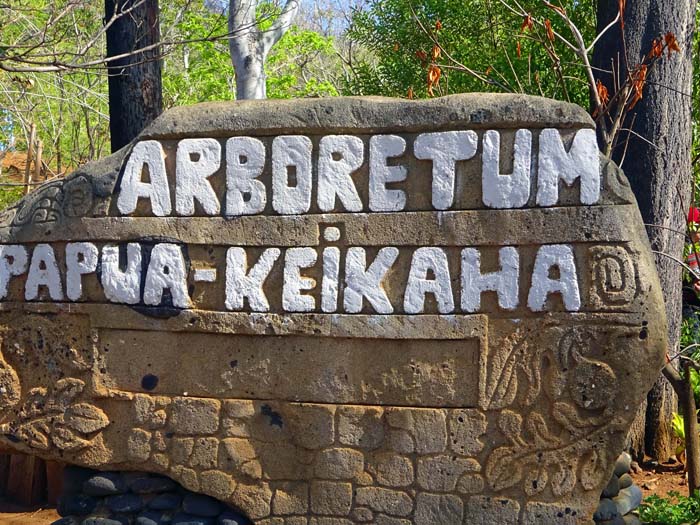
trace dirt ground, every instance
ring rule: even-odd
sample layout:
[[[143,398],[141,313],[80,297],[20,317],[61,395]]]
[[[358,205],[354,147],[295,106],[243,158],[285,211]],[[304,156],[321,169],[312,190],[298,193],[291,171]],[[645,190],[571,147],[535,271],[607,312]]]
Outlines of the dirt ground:
[[[631,474],[635,482],[642,490],[645,497],[654,494],[666,498],[669,492],[676,492],[687,495],[687,485],[684,472],[683,465],[674,460],[661,464],[651,461],[642,463],[637,471]]]
[[[49,525],[59,518],[55,508],[44,508],[40,507],[28,508],[23,508],[17,505],[11,503],[3,499],[0,499],[0,525]]]

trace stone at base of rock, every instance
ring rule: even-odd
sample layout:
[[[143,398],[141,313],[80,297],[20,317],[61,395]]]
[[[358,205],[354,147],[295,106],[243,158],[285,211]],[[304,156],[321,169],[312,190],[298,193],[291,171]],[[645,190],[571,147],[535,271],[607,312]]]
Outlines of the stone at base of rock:
[[[620,491],[619,495],[612,500],[615,504],[620,515],[625,515],[638,508],[642,501],[643,495],[642,491],[637,485],[633,485]]]
[[[628,474],[625,474],[619,478],[619,483],[620,489],[624,489],[629,487],[634,484],[633,478]]]
[[[78,520],[73,517],[68,516],[70,517],[64,517],[51,523],[51,525],[79,525],[79,524]]]
[[[617,506],[613,500],[608,498],[605,498],[600,500],[599,504],[593,516],[594,520],[598,523],[605,523],[606,521],[610,521],[621,515],[618,510]]]
[[[84,495],[78,494],[76,495],[70,495],[62,496],[59,500],[57,508],[59,515],[64,516],[78,516],[90,514],[96,508],[97,502],[94,498]]]
[[[620,488],[620,481],[618,477],[614,473],[607,485],[603,490],[602,495],[603,498],[613,498],[619,494]]]
[[[629,514],[625,516],[624,517],[624,521],[625,525],[643,525],[641,521],[638,517],[633,514]]]
[[[182,513],[178,513],[171,521],[171,525],[215,525],[215,521],[211,518],[194,516]]]
[[[629,472],[631,468],[632,458],[627,452],[624,452],[617,458],[614,469],[614,474],[619,477]]]

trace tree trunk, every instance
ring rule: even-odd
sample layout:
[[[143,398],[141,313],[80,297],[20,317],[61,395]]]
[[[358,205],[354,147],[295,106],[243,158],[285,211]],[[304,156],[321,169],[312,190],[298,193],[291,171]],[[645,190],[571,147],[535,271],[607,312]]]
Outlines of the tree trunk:
[[[654,66],[644,90],[643,98],[628,115],[626,122],[640,137],[630,135],[626,155],[623,148],[627,138],[624,132],[618,148],[612,155],[615,162],[621,163],[636,196],[645,223],[652,225],[647,228],[652,248],[682,258],[684,237],[675,232],[685,230],[685,218],[691,197],[691,178],[690,152],[692,137],[691,108],[692,78],[692,42],[696,5],[696,0],[636,0],[627,3],[624,19],[624,46],[619,24],[608,32],[596,45],[593,61],[597,77],[614,93],[611,74],[600,70],[610,71],[614,68],[621,72],[633,69],[650,49],[653,39],[671,32],[677,36],[681,51],[661,60]],[[674,440],[670,422],[677,405],[675,393],[665,378],[661,376],[648,395],[643,449],[649,455],[661,461],[667,460],[674,452]],[[673,353],[678,347],[681,319],[681,267],[669,258],[657,256],[656,263],[664,294],[669,325],[669,347]],[[615,0],[599,0],[597,16],[599,31],[615,18],[620,4]]]
[[[113,20],[106,32],[107,48],[107,57],[113,57],[123,55],[129,55],[109,62],[108,68],[109,80],[109,100],[111,147],[113,153],[130,142],[151,122],[162,112],[162,93],[160,49],[157,45],[160,41],[158,0],[105,0],[105,19],[107,23]]]
[[[270,50],[279,40],[290,27],[299,10],[299,0],[287,0],[281,12],[269,29],[262,31],[258,28],[256,12],[258,0],[229,0],[228,26],[230,35],[229,46],[232,62],[234,67],[236,84],[236,96],[237,100],[248,99],[266,99],[266,75],[264,67],[265,61]]]

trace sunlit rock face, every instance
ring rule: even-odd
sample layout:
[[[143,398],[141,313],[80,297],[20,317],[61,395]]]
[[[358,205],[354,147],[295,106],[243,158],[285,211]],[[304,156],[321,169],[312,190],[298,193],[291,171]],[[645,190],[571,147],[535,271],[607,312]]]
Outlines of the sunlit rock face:
[[[591,119],[578,107],[541,98],[471,94],[424,101],[363,98],[241,102],[178,108],[167,112],[128,147],[61,180],[43,185],[0,216],[0,422],[3,443],[21,451],[100,470],[152,472],[233,506],[259,524],[497,524],[589,523],[636,411],[663,363],[666,324],[658,281],[638,209],[622,171],[599,157]]]

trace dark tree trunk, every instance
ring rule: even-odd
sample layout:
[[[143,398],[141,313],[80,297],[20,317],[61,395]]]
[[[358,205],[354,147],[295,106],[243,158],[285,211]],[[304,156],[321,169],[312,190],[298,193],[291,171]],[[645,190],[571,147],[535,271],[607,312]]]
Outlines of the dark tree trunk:
[[[139,53],[135,51],[157,45],[160,40],[158,0],[105,0],[105,19],[108,23],[116,13],[117,18],[107,30],[106,34],[108,58],[125,54],[130,55],[110,62],[108,67],[109,79],[109,101],[111,146],[112,152],[117,151],[134,139],[143,128],[155,119],[162,111],[162,96],[160,47],[155,47]]]
[[[691,178],[690,151],[692,139],[691,108],[692,76],[692,39],[695,18],[696,0],[635,0],[627,3],[624,17],[626,53],[619,25],[608,32],[595,47],[593,65],[600,70],[611,71],[614,63],[618,71],[632,70],[650,50],[653,39],[672,31],[676,36],[682,51],[659,61],[652,70],[641,100],[628,115],[625,123],[643,138],[631,135],[622,166],[637,198],[645,223],[664,227],[648,226],[648,233],[652,248],[682,259],[684,237],[673,231],[685,231],[685,218],[691,197]],[[670,423],[672,413],[676,410],[677,400],[669,383],[661,376],[647,397],[646,421],[637,420],[636,429],[644,428],[644,442],[631,436],[636,453],[644,452],[662,462],[674,453],[674,440]],[[665,299],[669,326],[669,347],[673,353],[678,347],[681,319],[681,267],[669,258],[657,255],[657,267]],[[617,16],[618,0],[599,0],[597,16],[599,31]],[[611,74],[599,71],[595,75],[614,93]],[[621,140],[618,149],[613,152],[613,160],[621,163],[625,140]]]

